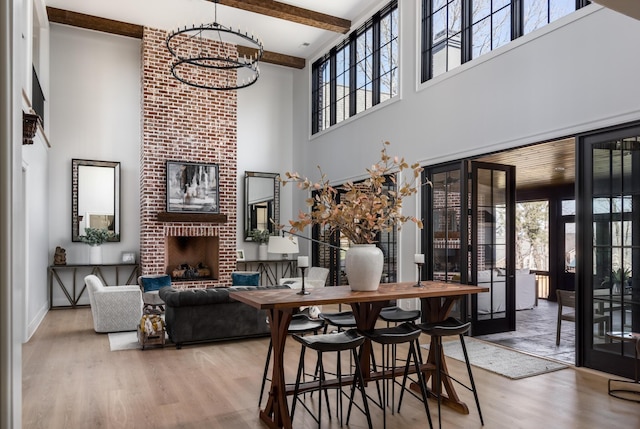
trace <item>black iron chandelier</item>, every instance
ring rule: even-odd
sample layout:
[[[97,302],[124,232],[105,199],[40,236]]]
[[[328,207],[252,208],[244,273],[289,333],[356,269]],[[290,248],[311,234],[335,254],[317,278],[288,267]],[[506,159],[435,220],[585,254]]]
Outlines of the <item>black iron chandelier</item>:
[[[216,90],[234,90],[248,87],[254,84],[260,75],[259,62],[264,52],[262,43],[257,37],[222,25],[217,22],[217,0],[216,0],[214,22],[197,26],[180,28],[169,33],[166,43],[168,49],[175,59],[171,66],[172,75],[178,80],[188,85],[198,88]]]

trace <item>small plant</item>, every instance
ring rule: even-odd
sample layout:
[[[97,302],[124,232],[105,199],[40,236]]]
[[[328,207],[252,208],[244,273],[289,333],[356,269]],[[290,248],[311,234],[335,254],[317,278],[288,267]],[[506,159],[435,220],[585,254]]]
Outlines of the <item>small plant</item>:
[[[262,244],[267,244],[272,233],[268,230],[263,230],[253,229],[249,234],[253,241]]]
[[[108,241],[115,236],[114,233],[106,229],[100,228],[92,228],[88,227],[90,228],[85,228],[85,235],[80,237],[81,241],[92,246],[98,246]]]

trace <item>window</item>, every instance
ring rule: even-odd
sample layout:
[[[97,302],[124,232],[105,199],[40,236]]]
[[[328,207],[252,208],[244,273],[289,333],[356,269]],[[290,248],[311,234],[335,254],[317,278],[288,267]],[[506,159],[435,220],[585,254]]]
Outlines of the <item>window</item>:
[[[503,45],[520,36],[531,32],[587,4],[587,0],[422,0],[421,81],[424,82]]]
[[[398,19],[397,0],[393,0],[364,24],[312,65],[312,135],[398,95]]]
[[[344,285],[348,284],[345,270],[346,258],[346,251],[351,247],[352,243],[343,235],[338,231],[334,234],[330,234],[328,229],[321,229],[318,225],[314,225],[312,236],[314,240],[313,251],[313,265],[327,268],[330,270],[328,284],[333,285]],[[398,281],[398,265],[397,261],[398,253],[398,232],[396,227],[390,231],[381,232],[378,236],[377,241],[377,246],[382,250],[384,257],[384,261],[383,270],[381,278],[381,283],[393,283]],[[392,180],[388,177],[383,187],[389,192],[395,192],[397,188],[396,182]],[[338,193],[338,200],[340,197],[340,193]]]

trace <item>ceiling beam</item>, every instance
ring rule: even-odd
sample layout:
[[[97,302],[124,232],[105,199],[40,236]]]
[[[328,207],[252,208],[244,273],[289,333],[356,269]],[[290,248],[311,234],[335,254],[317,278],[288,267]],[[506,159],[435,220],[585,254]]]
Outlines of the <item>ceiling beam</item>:
[[[330,31],[346,34],[351,29],[351,21],[346,19],[341,18],[279,2],[271,0],[206,0],[219,4],[285,20]]]
[[[108,19],[50,7],[47,7],[47,13],[50,22],[63,24],[98,31],[141,39],[143,35],[143,26]],[[305,59],[298,57],[282,54],[274,52],[264,51],[261,61],[267,63],[300,69],[305,68]],[[238,46],[239,55],[249,55],[255,51],[250,48]]]
[[[143,26],[93,16],[51,7],[47,7],[47,13],[50,22],[58,23],[98,31],[141,39],[143,34]]]

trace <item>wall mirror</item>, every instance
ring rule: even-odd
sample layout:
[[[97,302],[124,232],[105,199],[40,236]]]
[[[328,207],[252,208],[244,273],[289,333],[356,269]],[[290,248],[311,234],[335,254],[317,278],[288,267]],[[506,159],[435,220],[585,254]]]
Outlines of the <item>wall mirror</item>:
[[[81,241],[80,237],[84,235],[86,227],[103,228],[112,231],[114,235],[109,241],[120,241],[120,162],[72,159],[72,241],[77,242]]]
[[[280,185],[277,179],[280,176],[276,173],[252,172],[246,170],[244,187],[245,207],[244,235],[246,241],[253,241],[249,235],[250,231],[255,229],[264,230],[268,230],[273,233],[275,229],[273,222],[280,224]]]

